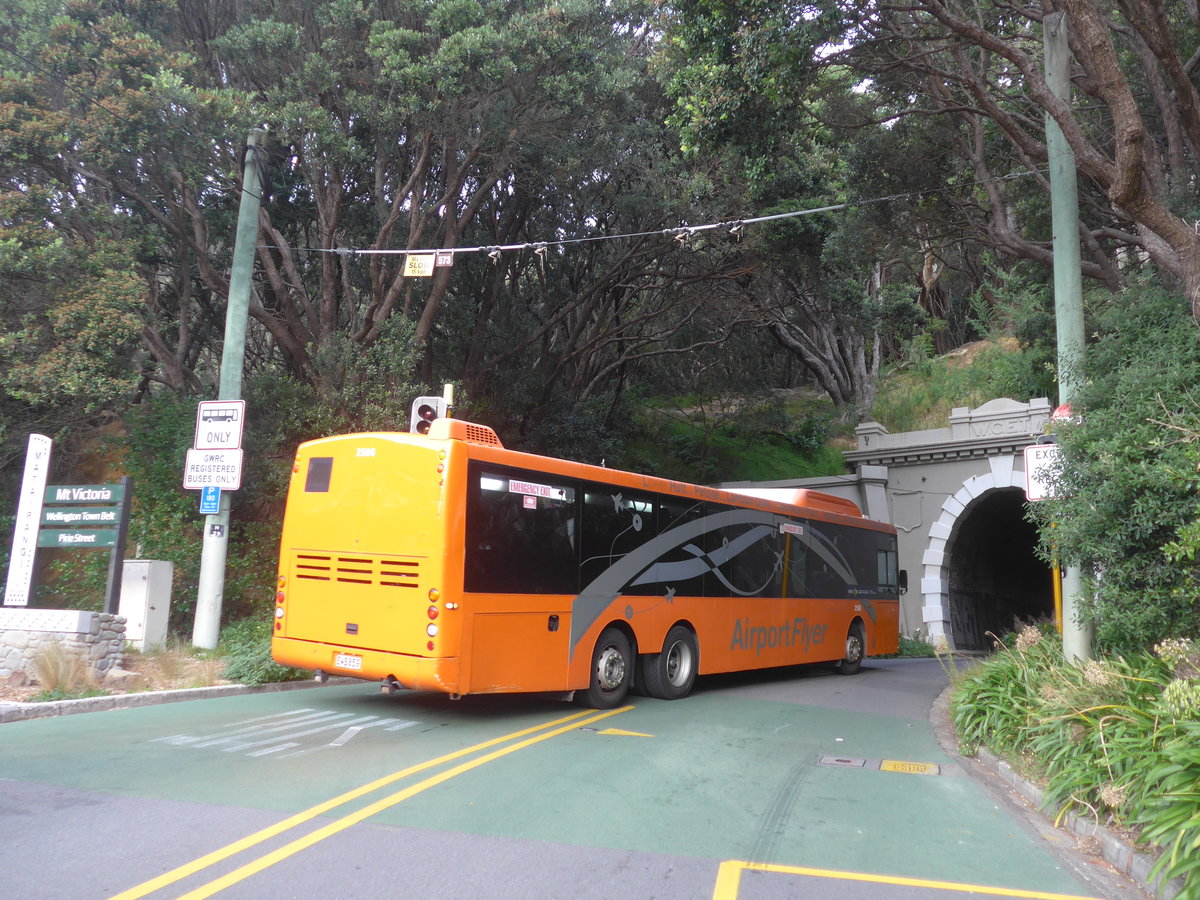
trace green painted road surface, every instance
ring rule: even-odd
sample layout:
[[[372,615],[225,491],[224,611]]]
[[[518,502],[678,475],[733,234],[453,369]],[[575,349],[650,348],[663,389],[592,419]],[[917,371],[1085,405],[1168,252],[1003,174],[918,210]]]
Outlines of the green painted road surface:
[[[458,702],[425,694],[382,695],[366,684],[187,702],[0,724],[0,866],[17,897],[315,897],[319,896],[646,897],[951,897],[973,888],[1002,896],[1096,896],[1031,832],[945,754],[925,716],[911,714],[929,702],[898,703],[888,692],[918,672],[929,695],[939,676],[907,661],[889,661],[853,679],[824,674],[793,680],[702,680],[693,697],[672,703],[631,696],[628,706],[605,714],[538,697],[470,697]]]

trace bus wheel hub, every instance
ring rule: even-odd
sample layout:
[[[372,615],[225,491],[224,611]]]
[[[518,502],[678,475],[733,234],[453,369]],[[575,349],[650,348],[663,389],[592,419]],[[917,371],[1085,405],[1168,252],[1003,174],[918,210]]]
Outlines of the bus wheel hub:
[[[597,662],[597,676],[600,687],[604,690],[612,690],[618,688],[625,680],[625,661],[623,656],[617,649],[609,647],[602,651]]]

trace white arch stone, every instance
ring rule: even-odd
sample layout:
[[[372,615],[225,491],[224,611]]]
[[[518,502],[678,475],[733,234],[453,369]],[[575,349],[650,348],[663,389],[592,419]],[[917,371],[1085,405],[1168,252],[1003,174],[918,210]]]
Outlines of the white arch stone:
[[[920,581],[923,598],[922,617],[927,638],[933,645],[955,649],[951,625],[949,586],[949,559],[955,537],[958,519],[975,503],[991,491],[1010,488],[1025,489],[1024,473],[1015,471],[1015,456],[989,456],[989,470],[986,474],[972,476],[943,504],[941,514],[929,528],[927,548],[923,557],[923,576]]]

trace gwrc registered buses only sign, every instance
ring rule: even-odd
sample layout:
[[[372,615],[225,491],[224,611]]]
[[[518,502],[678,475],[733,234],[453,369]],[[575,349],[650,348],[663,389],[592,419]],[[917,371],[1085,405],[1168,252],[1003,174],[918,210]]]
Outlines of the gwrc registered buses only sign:
[[[190,448],[187,453],[183,483],[184,489],[197,490],[207,487],[218,487],[224,490],[236,490],[240,488],[243,453],[242,449],[205,450]]]

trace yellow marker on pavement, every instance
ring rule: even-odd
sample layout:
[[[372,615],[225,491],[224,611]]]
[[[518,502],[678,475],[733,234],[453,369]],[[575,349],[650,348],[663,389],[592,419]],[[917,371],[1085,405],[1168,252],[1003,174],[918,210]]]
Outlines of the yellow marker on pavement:
[[[939,766],[935,764],[890,760],[882,760],[879,767],[881,771],[899,772],[903,773],[935,775],[939,775]]]

